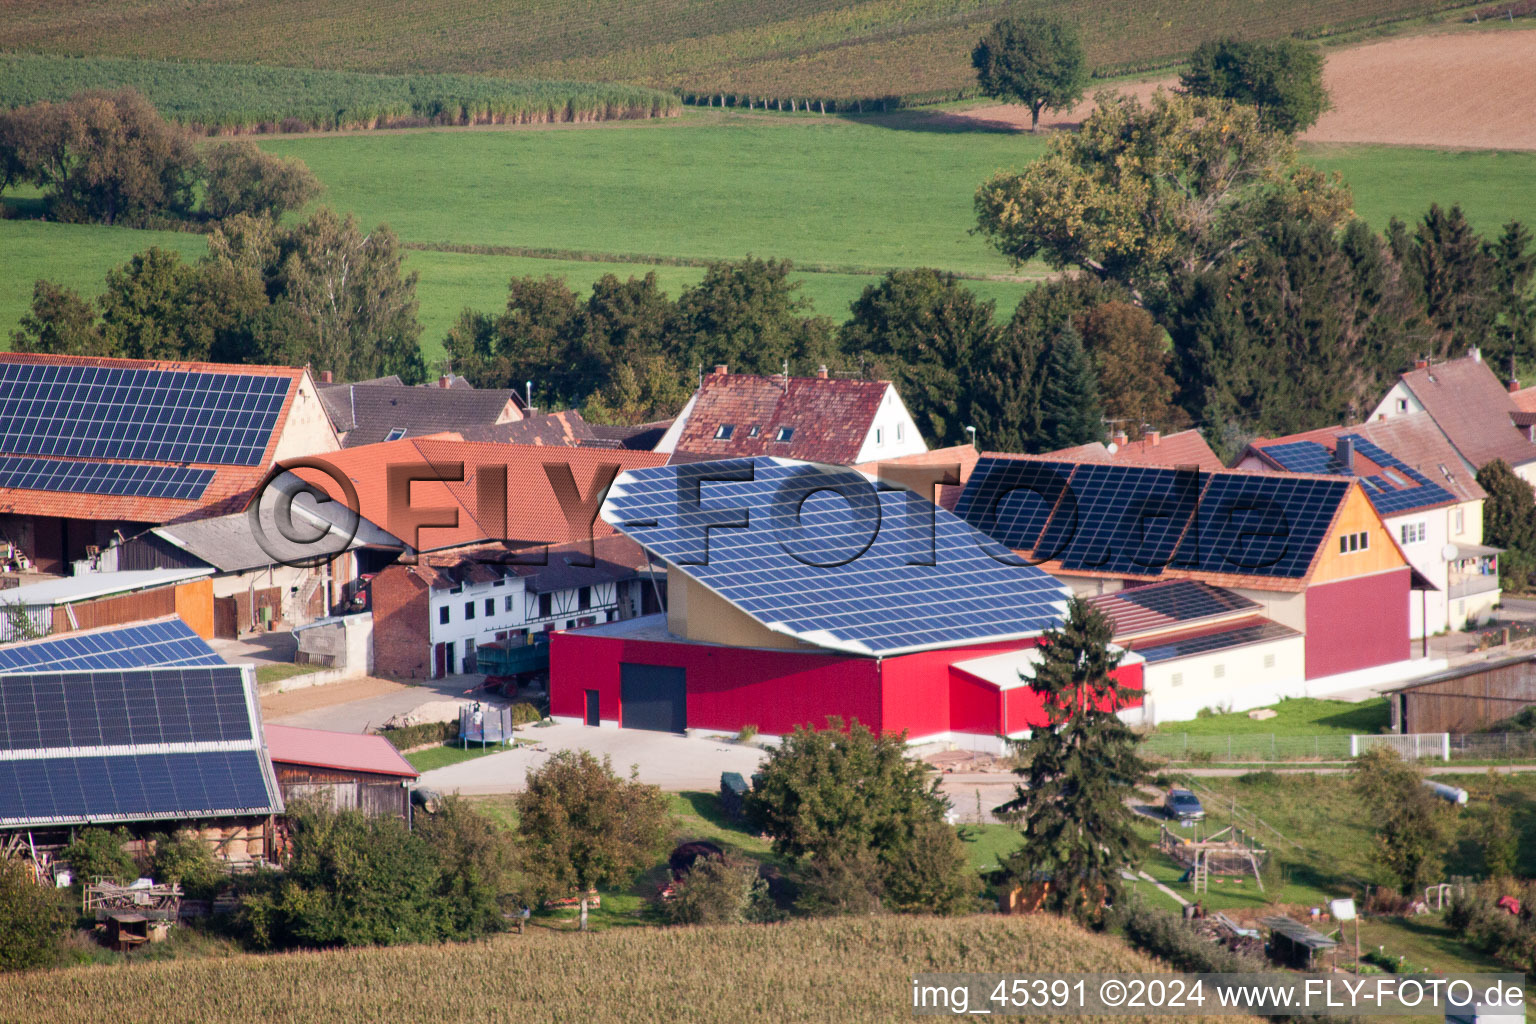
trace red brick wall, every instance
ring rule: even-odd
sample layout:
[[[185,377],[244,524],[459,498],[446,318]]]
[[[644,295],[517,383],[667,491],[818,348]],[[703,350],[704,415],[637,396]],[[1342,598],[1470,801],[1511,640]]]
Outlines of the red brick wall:
[[[432,667],[429,637],[429,587],[405,566],[391,565],[379,573],[372,582],[374,670],[377,675],[401,678],[423,679],[431,677]]]

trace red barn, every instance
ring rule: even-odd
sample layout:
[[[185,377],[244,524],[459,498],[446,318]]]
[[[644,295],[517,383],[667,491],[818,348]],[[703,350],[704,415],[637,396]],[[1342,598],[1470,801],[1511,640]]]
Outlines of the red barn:
[[[854,470],[762,458],[634,470],[615,482],[601,515],[667,566],[668,612],[554,635],[551,650],[551,714],[596,726],[734,732],[748,725],[774,736],[836,716],[919,741],[947,740],[1000,749],[999,735],[1018,735],[1048,720],[1027,681],[1043,631],[1059,623],[1069,592],[1050,576],[1016,559],[950,514],[901,490],[883,490]],[[1140,659],[1132,654],[1118,672],[1124,685],[1140,688]]]

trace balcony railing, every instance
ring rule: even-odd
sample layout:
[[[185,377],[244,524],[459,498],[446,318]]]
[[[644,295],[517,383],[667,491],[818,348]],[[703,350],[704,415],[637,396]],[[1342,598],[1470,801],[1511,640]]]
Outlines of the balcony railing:
[[[1448,590],[1450,599],[1459,599],[1500,589],[1499,577],[1495,574],[1479,575],[1470,576],[1460,580],[1454,580],[1450,582]]]

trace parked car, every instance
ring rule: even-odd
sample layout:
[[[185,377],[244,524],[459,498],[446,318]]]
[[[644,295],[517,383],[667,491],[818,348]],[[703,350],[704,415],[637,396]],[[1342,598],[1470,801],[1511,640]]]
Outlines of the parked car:
[[[1203,820],[1205,816],[1204,808],[1194,793],[1188,789],[1170,788],[1164,798],[1164,808],[1168,817],[1184,822],[1191,822]]]

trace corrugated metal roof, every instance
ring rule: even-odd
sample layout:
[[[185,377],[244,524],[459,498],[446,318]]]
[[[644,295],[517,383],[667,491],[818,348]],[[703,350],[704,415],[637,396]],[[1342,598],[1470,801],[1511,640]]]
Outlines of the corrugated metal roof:
[[[30,606],[55,605],[155,588],[210,576],[214,570],[191,568],[187,569],[165,568],[88,574],[21,586],[0,592],[0,602]]]
[[[419,774],[385,737],[371,734],[348,733],[268,724],[264,728],[267,748],[272,762],[416,778]]]

